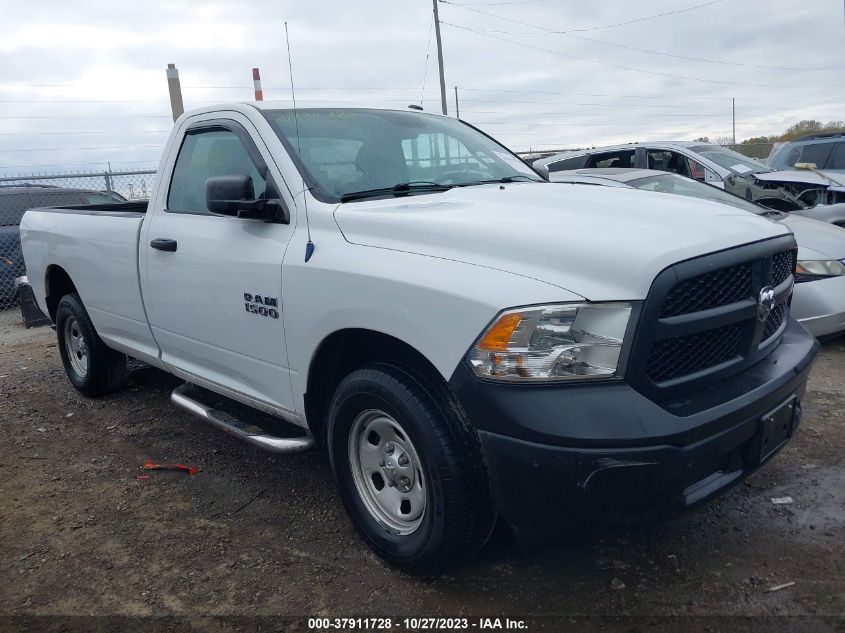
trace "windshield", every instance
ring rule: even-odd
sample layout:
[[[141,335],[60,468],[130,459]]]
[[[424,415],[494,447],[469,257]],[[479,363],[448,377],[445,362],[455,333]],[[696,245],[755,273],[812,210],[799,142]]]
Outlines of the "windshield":
[[[695,152],[712,161],[720,166],[730,170],[734,173],[740,175],[772,171],[772,169],[763,163],[755,159],[743,155],[735,151],[716,145],[703,145],[689,148],[691,151]]]
[[[768,211],[744,199],[727,192],[719,188],[674,174],[661,174],[632,180],[626,183],[641,190],[680,195],[708,200],[731,205],[737,208],[760,215],[768,212]]]
[[[469,126],[455,119],[420,113],[369,109],[302,109],[297,112],[299,137],[293,110],[264,110],[266,117],[288,150],[315,196],[325,202],[336,202],[349,194],[410,184],[427,185],[462,186],[506,179],[543,181],[540,176],[506,148]],[[393,195],[411,193],[407,187]]]
[[[832,168],[837,169],[845,169],[845,141],[830,141],[827,142],[788,143],[780,147],[770,160],[771,167],[777,170],[789,170],[795,168],[796,163],[809,163],[820,169]],[[831,156],[836,157],[831,161]],[[842,166],[837,166],[838,162]]]

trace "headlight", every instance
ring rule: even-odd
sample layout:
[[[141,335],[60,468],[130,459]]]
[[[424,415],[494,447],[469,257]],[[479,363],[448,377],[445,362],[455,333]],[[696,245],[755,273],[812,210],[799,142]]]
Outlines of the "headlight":
[[[840,276],[845,275],[845,263],[835,260],[805,260],[797,262],[796,271],[796,282],[809,281],[820,278]]]
[[[602,378],[620,378],[621,374],[617,367],[625,333],[632,311],[632,303],[573,303],[519,308],[503,312],[483,334],[468,354],[469,364],[479,377],[508,381],[553,381]]]

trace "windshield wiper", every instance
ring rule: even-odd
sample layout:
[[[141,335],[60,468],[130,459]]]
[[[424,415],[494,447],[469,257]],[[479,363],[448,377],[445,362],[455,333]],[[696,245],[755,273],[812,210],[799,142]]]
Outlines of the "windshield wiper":
[[[345,193],[340,196],[341,202],[346,202],[368,198],[388,195],[393,197],[407,195],[413,192],[440,192],[449,190],[453,186],[426,181],[416,181],[414,182],[400,183],[390,187],[384,187]]]
[[[472,186],[484,184],[493,184],[518,182],[518,179],[523,179],[528,182],[545,182],[544,180],[523,174],[517,174],[517,175],[502,177],[502,178],[482,180],[456,184],[455,186],[463,187],[468,186]]]

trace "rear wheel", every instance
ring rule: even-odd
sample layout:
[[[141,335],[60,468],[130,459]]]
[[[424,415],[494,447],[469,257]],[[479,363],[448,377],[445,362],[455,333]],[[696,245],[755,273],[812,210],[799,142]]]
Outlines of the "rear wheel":
[[[374,363],[352,373],[341,382],[334,395],[329,414],[328,441],[331,464],[343,502],[358,531],[376,553],[387,562],[412,573],[431,573],[480,548],[490,533],[494,518],[490,493],[480,449],[474,432],[446,386],[414,370],[385,363]]]
[[[75,293],[64,296],[60,301],[56,313],[56,326],[59,350],[67,376],[76,389],[85,395],[94,397],[119,388],[125,384],[127,376],[126,356],[107,347],[99,337],[79,296]]]

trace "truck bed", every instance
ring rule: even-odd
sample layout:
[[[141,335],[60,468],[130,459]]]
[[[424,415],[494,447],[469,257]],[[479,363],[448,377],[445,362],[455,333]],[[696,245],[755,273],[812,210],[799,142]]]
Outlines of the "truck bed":
[[[20,227],[27,274],[42,311],[50,315],[49,307],[44,300],[46,294],[46,278],[51,269],[59,268],[73,281],[101,338],[117,350],[131,349],[156,358],[157,350],[147,322],[141,295],[138,270],[140,234],[147,207],[147,201],[123,202],[31,209],[24,214]]]

